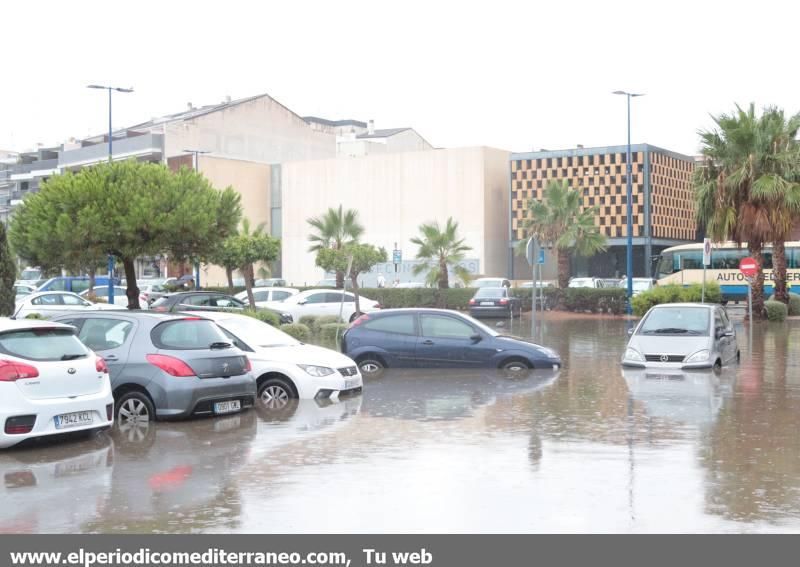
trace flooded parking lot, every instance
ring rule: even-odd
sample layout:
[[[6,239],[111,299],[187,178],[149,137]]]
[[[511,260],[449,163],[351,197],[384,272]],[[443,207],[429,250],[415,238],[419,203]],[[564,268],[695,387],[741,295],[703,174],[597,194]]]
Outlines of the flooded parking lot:
[[[274,413],[261,409],[223,418],[157,424],[84,439],[0,453],[0,474],[3,478],[0,532],[68,533],[95,532],[683,532],[800,531],[800,321],[755,325],[751,337],[740,321],[736,322],[743,362],[722,372],[658,373],[620,369],[619,360],[627,339],[626,321],[618,319],[568,318],[544,320],[541,330],[544,344],[560,352],[565,364],[559,372],[541,371],[521,381],[443,370],[390,374],[365,384],[363,395],[328,404],[302,400]],[[530,321],[514,322],[514,333],[530,335]]]

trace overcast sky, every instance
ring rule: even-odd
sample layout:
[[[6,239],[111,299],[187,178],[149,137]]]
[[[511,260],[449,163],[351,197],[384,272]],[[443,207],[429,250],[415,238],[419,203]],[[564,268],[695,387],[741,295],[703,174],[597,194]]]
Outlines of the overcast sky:
[[[407,0],[396,2],[335,0],[278,2],[134,1],[8,2],[3,6],[1,43],[5,62],[0,114],[0,149],[27,150],[36,144],[55,145],[70,137],[101,133],[108,128],[105,93],[84,88],[91,82],[135,87],[135,93],[114,96],[114,127],[121,127],[186,108],[186,102],[202,105],[266,92],[298,114],[332,118],[375,119],[377,128],[412,126],[437,147],[485,145],[516,151],[625,143],[625,99],[609,94],[617,88],[647,93],[633,102],[633,139],[689,154],[697,152],[697,128],[710,126],[709,114],[730,111],[735,103],[777,104],[790,112],[800,111],[798,64],[800,2],[606,1],[439,2]]]

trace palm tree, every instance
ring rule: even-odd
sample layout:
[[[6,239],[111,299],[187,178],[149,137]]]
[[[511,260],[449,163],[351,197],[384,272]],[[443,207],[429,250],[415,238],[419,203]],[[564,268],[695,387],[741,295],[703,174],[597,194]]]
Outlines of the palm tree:
[[[717,128],[700,132],[702,154],[706,161],[696,169],[694,179],[697,207],[697,218],[709,236],[719,241],[731,239],[740,244],[746,241],[749,253],[759,265],[763,265],[763,248],[766,243],[772,242],[777,297],[788,302],[786,291],[786,264],[784,244],[800,206],[800,189],[796,180],[799,165],[798,146],[795,140],[800,124],[800,114],[786,120],[783,112],[774,107],[766,107],[761,116],[756,116],[755,107],[751,102],[746,111],[737,105],[736,112],[713,117]],[[754,317],[764,318],[764,271],[759,271],[752,286]]]
[[[528,203],[527,217],[524,223],[524,227],[530,237],[535,237],[543,245],[554,247],[557,253],[559,287],[564,288],[568,286],[570,274],[570,259],[573,254],[589,257],[606,249],[606,238],[595,224],[594,220],[598,211],[597,207],[583,208],[581,191],[570,188],[567,181],[550,180],[544,190],[541,200],[531,199]]]
[[[416,275],[428,270],[426,280],[429,285],[438,284],[438,289],[448,289],[449,285],[448,267],[452,266],[455,274],[464,282],[469,281],[470,273],[458,263],[464,260],[464,253],[472,248],[464,244],[464,239],[458,237],[458,223],[449,217],[443,230],[437,221],[419,226],[421,237],[412,238],[411,242],[419,247],[415,258],[427,261],[415,266],[412,271]]]
[[[321,216],[307,219],[308,224],[317,231],[309,235],[308,239],[312,244],[309,248],[309,252],[316,252],[323,248],[341,249],[344,245],[358,241],[359,237],[364,233],[364,227],[358,222],[358,211],[351,209],[344,211],[341,204],[338,209],[330,208]],[[336,288],[343,288],[345,275],[343,271],[336,270]]]

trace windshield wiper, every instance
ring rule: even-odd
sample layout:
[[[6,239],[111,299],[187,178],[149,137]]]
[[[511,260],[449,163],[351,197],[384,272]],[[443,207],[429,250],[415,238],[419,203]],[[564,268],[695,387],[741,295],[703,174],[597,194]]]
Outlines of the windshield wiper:
[[[678,328],[658,328],[660,329],[646,330],[642,332],[645,334],[679,334],[690,333],[690,331],[686,329]]]
[[[85,357],[87,355],[83,354],[66,354],[61,357],[60,361],[66,361],[73,360]]]
[[[220,349],[225,349],[233,347],[232,343],[228,342],[224,342],[220,341],[221,342],[214,342],[209,345],[209,349],[213,350]]]

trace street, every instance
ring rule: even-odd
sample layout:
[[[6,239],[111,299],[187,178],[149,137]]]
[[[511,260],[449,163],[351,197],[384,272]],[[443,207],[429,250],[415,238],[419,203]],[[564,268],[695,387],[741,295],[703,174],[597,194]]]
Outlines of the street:
[[[0,533],[352,532],[730,532],[795,531],[800,529],[800,351],[800,321],[756,324],[750,339],[740,317],[734,316],[742,357],[739,367],[667,376],[622,370],[619,361],[627,339],[625,319],[568,316],[544,319],[541,343],[560,352],[565,366],[560,372],[538,371],[528,378],[512,381],[454,370],[395,373],[365,383],[363,394],[334,403],[296,402],[277,412],[260,409],[227,417],[151,424],[143,430],[127,430],[0,453],[0,473],[3,479]],[[529,318],[513,322],[513,334],[530,334]]]

